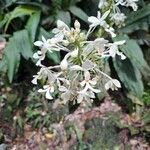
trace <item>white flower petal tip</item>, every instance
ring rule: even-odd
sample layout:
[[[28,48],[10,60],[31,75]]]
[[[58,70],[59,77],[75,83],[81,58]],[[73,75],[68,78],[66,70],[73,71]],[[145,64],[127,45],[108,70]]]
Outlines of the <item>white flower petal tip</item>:
[[[112,79],[108,81],[105,85],[105,89],[107,90],[111,89],[114,90],[118,90],[116,89],[121,88],[121,86],[120,82],[116,79]]]
[[[119,45],[122,45],[126,43],[126,40],[121,40],[123,41],[118,41],[113,44]]]
[[[76,49],[75,50],[71,52],[71,57],[75,58],[76,57],[78,56],[78,51],[80,50]]]
[[[33,43],[35,44],[33,45],[40,47],[44,44],[43,43],[42,41],[37,41]]]
[[[60,64],[61,69],[63,70],[67,70],[68,67],[68,63],[66,59],[63,59]]]

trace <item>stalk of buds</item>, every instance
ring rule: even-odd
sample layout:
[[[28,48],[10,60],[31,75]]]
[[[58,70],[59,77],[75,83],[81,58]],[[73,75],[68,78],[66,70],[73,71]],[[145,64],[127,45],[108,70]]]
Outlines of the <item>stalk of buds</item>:
[[[34,79],[32,81],[33,84],[37,84],[37,80],[46,79],[45,84],[42,89],[39,89],[38,92],[45,93],[47,99],[53,99],[54,97],[61,100],[63,103],[67,103],[68,101],[72,101],[75,103],[80,103],[83,101],[92,101],[97,93],[101,92],[101,88],[99,85],[103,78],[105,78],[105,84],[102,88],[116,90],[117,88],[121,88],[121,84],[117,79],[113,79],[102,70],[105,58],[112,57],[119,55],[122,60],[126,58],[126,57],[123,53],[119,51],[118,46],[124,44],[126,41],[120,41],[112,43],[102,37],[97,38],[94,40],[89,40],[89,36],[94,30],[97,27],[103,28],[105,32],[110,34],[112,37],[116,36],[112,27],[108,24],[106,20],[110,17],[112,17],[111,11],[111,7],[109,10],[105,11],[102,16],[99,11],[97,18],[93,16],[89,17],[88,19],[90,23],[89,29],[87,33],[81,31],[80,27],[80,23],[76,20],[73,28],[69,28],[63,21],[59,20],[57,22],[57,28],[53,29],[54,37],[50,39],[45,39],[42,35],[42,41],[37,41],[33,44],[41,49],[35,53],[33,57],[39,60],[35,64],[41,68],[37,75],[34,75]],[[65,51],[66,55],[60,63],[60,65],[52,66],[46,66],[41,63],[45,58],[46,54],[48,51],[52,53],[55,51]],[[115,4],[117,8],[119,4],[127,6],[128,2],[132,0],[127,0],[122,3],[120,2],[124,0],[117,0]],[[107,2],[104,0],[100,0],[99,7],[100,8],[107,6]]]

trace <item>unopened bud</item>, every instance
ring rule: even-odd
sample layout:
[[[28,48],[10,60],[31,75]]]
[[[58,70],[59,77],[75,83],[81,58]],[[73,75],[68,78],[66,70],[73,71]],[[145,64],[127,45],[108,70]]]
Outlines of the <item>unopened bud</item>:
[[[66,59],[63,59],[60,64],[61,69],[63,70],[67,70],[68,67],[68,63]]]
[[[72,57],[77,57],[78,55],[78,49],[74,49],[76,50],[72,51],[71,56]]]
[[[67,40],[63,40],[63,44],[64,46],[68,46],[69,45],[69,41]]]
[[[80,29],[80,23],[76,20],[74,24],[74,27]]]

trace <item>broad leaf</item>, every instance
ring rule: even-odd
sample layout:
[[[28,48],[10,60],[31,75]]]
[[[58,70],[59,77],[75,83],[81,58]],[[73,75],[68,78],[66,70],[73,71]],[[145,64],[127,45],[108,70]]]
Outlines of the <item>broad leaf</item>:
[[[144,58],[142,51],[140,47],[135,40],[131,39],[128,39],[130,38],[126,35],[123,35],[119,36],[114,39],[115,41],[126,40],[126,43],[124,45],[120,46],[120,50],[130,59],[134,66],[136,66],[141,72],[144,76],[146,76],[150,73],[150,69],[147,63]]]
[[[15,40],[13,36],[11,39],[10,37],[8,44],[7,44],[5,49],[4,50],[4,55],[6,59],[7,65],[7,74],[10,82],[12,82],[14,75],[18,70],[18,69],[20,62],[20,52],[15,43]]]
[[[82,10],[78,7],[74,6],[71,6],[69,9],[71,13],[81,19],[86,22],[88,22],[88,15]]]
[[[146,5],[148,6],[143,7],[143,8],[138,10],[138,11],[130,13],[130,15],[128,15],[128,18],[125,23],[127,25],[131,24],[141,19],[150,15],[150,4]]]
[[[139,70],[135,67],[131,61],[127,58],[125,60],[121,60],[120,57],[117,57],[113,59],[114,66],[117,73],[120,79],[128,91],[134,95],[140,98],[142,97],[143,93],[143,83],[141,78],[141,74]]]
[[[26,6],[19,6],[17,7],[11,12],[7,15],[7,18],[8,20],[5,26],[5,29],[4,30],[6,31],[11,21],[15,18],[20,17],[26,15],[30,15],[34,12],[37,11],[37,8]]]
[[[29,33],[30,41],[33,43],[35,41],[35,37],[37,30],[40,20],[40,11],[36,11],[38,12],[33,13],[30,17],[27,23],[26,28],[27,29]]]
[[[33,54],[32,48],[31,46],[31,42],[28,35],[28,31],[26,30],[20,30],[22,31],[15,32],[14,35],[15,44],[18,50],[19,52],[20,50],[21,55],[26,59],[32,58]]]
[[[69,26],[70,26],[71,20],[70,13],[67,11],[59,11],[58,16],[57,14],[57,19],[61,20]]]

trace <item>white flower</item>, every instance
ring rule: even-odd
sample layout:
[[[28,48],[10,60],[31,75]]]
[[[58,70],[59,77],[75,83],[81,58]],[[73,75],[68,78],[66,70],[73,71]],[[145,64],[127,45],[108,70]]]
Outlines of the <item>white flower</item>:
[[[66,59],[63,59],[60,64],[61,69],[63,70],[67,70],[68,67],[68,63]]]
[[[60,68],[63,70],[67,70],[68,66],[67,58],[68,59],[70,57],[71,53],[67,53],[64,58],[61,62],[60,64]]]
[[[86,54],[87,52],[87,55],[93,51],[94,49],[99,53],[97,54],[101,54],[105,49],[105,47],[108,42],[108,40],[106,40],[103,38],[97,38],[97,39],[93,41],[89,41],[86,43],[88,43],[84,50],[85,52]]]
[[[42,41],[38,41],[34,42],[34,45],[39,47],[43,49],[49,49],[50,45],[49,44],[49,40],[47,40],[43,37],[45,36],[42,36]]]
[[[46,51],[43,49],[44,50],[38,51],[35,53],[34,53],[33,57],[34,59],[38,59],[38,62],[37,60],[36,66],[42,66],[41,61],[45,59],[45,57]]]
[[[90,77],[90,72],[89,71],[85,71],[84,74],[85,81],[84,79],[80,84],[83,88],[84,86],[84,89],[78,93],[85,93],[89,90],[90,90],[95,93],[99,93],[101,91],[99,89],[95,89],[91,86],[97,85],[95,84],[97,83],[95,79],[91,80]]]
[[[65,33],[65,31],[70,31],[69,27],[63,22],[64,21],[59,20],[57,22],[57,28],[55,28],[51,31],[55,34],[55,38],[58,38],[59,40],[63,40]]]
[[[131,8],[135,11],[137,11],[138,6],[137,6],[136,2],[138,2],[138,0],[126,0],[125,3],[126,6],[129,7],[127,6],[133,7]]]
[[[79,22],[76,20],[74,24],[74,26],[76,29],[80,29],[80,25],[81,26]]]
[[[107,28],[104,28],[106,32],[108,32],[112,37],[116,37],[116,34],[114,33],[114,29],[111,27]]]
[[[105,20],[109,14],[110,12],[110,10],[106,11],[101,17],[101,13],[99,11],[97,17],[93,16],[89,17],[88,20],[91,24],[90,26],[91,28],[96,27],[100,25],[100,26],[104,27],[108,26],[108,25]]]
[[[106,46],[109,48],[105,51],[104,52],[102,55],[102,57],[109,57],[110,56],[114,58],[116,55],[116,54],[122,57],[121,58],[123,61],[126,57],[123,53],[118,50],[118,46],[124,44],[125,43],[124,39],[123,41],[113,42],[115,43],[110,43]]]
[[[108,1],[107,3],[106,0],[100,0],[98,6],[99,10],[100,9],[103,7],[108,5]]]
[[[115,24],[120,26],[121,25],[123,24],[126,18],[126,17],[124,13],[120,13],[118,12],[114,14],[113,14],[111,18],[114,22]]]
[[[116,4],[114,5],[125,5],[125,2],[123,2],[127,0],[115,0]]]
[[[121,86],[120,82],[116,79],[112,79],[108,81],[105,85],[105,89],[108,90],[108,89],[117,90],[119,88],[121,88]]]
[[[92,61],[87,59],[86,61],[82,63],[82,66],[83,70],[91,70],[95,68],[96,66],[96,64],[92,62]]]
[[[70,89],[69,89],[64,86],[60,86],[59,89],[59,91],[63,92],[61,95],[61,97],[65,105],[69,100],[70,102],[70,98],[72,93]]]
[[[136,3],[139,1],[137,0],[116,0],[117,4],[116,2],[116,5],[120,5],[128,7],[132,7],[133,10],[136,11],[138,7]]]
[[[47,69],[45,68],[41,68],[39,72],[38,71],[37,75],[32,76],[34,77],[32,81],[30,81],[34,84],[37,84],[37,80],[39,80],[43,78],[47,78],[48,74],[49,74]]]
[[[71,70],[83,71],[83,68],[81,66],[77,65],[74,65],[70,67],[70,71]]]
[[[52,85],[45,85],[44,84],[43,89],[39,89],[38,92],[41,93],[46,92],[46,98],[49,99],[53,99],[52,95],[50,94],[54,92],[54,86]]]
[[[61,47],[58,45],[57,45],[59,41],[60,43],[60,40],[59,39],[55,37],[56,38],[52,38],[47,40],[43,37],[45,36],[42,36],[42,41],[37,41],[33,44],[36,46],[40,47],[41,48],[41,52],[45,52],[46,54],[47,50],[50,50],[48,51],[52,53],[54,51],[58,51],[63,48]]]
[[[77,101],[77,103],[81,103],[84,99],[84,102],[86,100],[87,101],[92,100],[89,98],[93,98],[91,99],[95,98],[95,94],[91,91],[86,91],[85,93],[82,92],[78,92]]]

